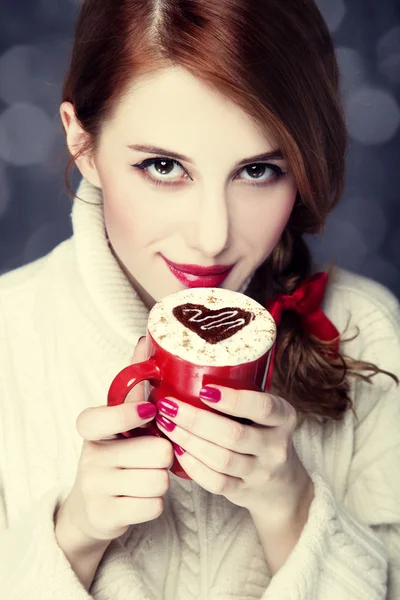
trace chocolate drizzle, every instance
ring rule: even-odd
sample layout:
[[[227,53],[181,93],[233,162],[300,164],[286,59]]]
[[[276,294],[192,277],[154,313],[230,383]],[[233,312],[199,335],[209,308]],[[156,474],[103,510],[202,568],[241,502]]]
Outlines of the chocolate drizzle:
[[[215,344],[232,336],[251,322],[255,317],[254,313],[235,307],[225,307],[217,310],[213,310],[199,304],[186,303],[175,307],[172,312],[175,317],[186,327],[198,335],[209,344]]]

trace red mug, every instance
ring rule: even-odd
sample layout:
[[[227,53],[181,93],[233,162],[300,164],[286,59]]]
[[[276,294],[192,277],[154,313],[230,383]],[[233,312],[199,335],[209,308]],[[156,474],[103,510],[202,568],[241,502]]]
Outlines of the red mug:
[[[236,389],[244,389],[258,391],[265,390],[265,387],[272,348],[276,333],[275,324],[269,313],[259,305],[261,310],[266,313],[270,327],[265,339],[264,351],[257,359],[238,364],[222,366],[196,364],[177,356],[160,345],[147,328],[147,354],[149,358],[141,363],[131,364],[118,373],[111,383],[108,393],[107,404],[111,406],[122,404],[130,390],[139,382],[146,381],[148,396],[147,400],[155,404],[159,400],[165,397],[171,396],[201,409],[219,413],[203,403],[199,398],[201,388],[209,384],[215,384]],[[143,435],[153,435],[169,439],[157,426],[153,420],[146,427],[138,428],[123,433],[123,437],[135,437]],[[175,456],[171,470],[176,476],[186,479],[191,479],[181,466]],[[229,418],[245,423],[253,423],[248,419],[240,419],[236,417],[225,415]]]

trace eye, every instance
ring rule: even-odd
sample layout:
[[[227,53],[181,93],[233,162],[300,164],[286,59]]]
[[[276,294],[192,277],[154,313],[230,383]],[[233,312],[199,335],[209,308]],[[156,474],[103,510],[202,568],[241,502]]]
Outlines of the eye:
[[[152,158],[144,160],[143,162],[132,166],[142,171],[144,176],[157,186],[159,184],[164,185],[176,185],[178,184],[176,180],[177,176],[182,174],[182,172],[188,174],[179,162],[173,159],[158,157],[160,158]]]
[[[279,179],[286,174],[276,165],[271,164],[267,163],[254,163],[243,168],[240,172],[244,172],[251,177],[248,179],[245,178],[245,181],[249,181],[253,185],[257,185],[259,186],[268,184]]]
[[[174,159],[159,157],[147,159],[140,163],[132,165],[134,168],[139,169],[150,182],[155,185],[179,185],[188,178],[191,179],[189,175],[182,165]],[[245,166],[238,173],[245,172],[250,178],[240,178],[251,185],[261,187],[273,183],[277,181],[286,174],[276,165],[265,163],[256,163]]]

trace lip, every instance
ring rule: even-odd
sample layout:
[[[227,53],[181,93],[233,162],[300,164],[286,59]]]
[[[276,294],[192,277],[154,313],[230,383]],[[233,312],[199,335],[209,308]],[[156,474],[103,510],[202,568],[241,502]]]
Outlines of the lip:
[[[235,264],[227,265],[215,265],[207,267],[199,265],[185,264],[175,263],[163,257],[166,263],[172,273],[181,283],[187,287],[218,287],[226,279],[233,268]]]

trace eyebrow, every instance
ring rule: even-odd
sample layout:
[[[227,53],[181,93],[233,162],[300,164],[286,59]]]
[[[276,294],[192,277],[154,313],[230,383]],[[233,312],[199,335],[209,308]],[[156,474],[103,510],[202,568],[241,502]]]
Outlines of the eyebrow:
[[[179,161],[184,161],[193,164],[193,160],[186,156],[169,150],[154,146],[147,145],[130,144],[127,148],[141,152],[160,155],[165,155]],[[253,162],[269,160],[284,160],[282,152],[279,148],[268,152],[249,157],[241,160],[237,163],[234,168]]]

